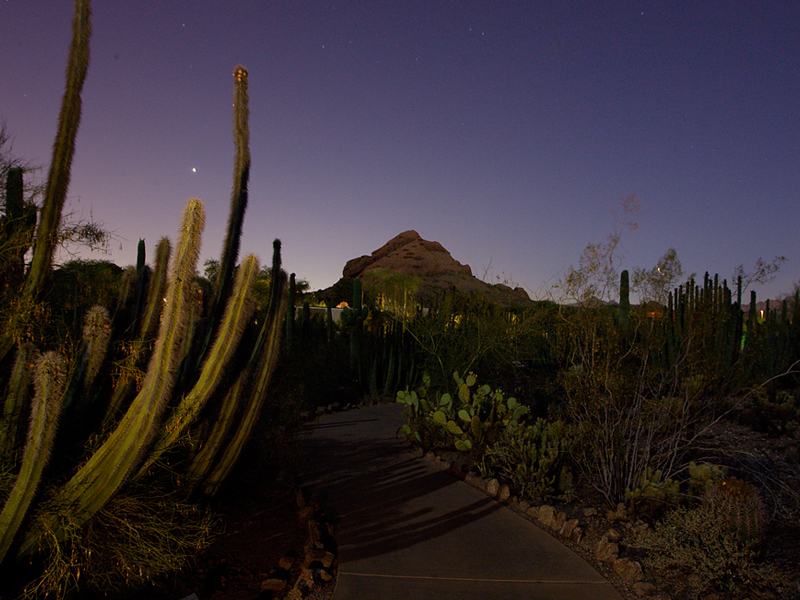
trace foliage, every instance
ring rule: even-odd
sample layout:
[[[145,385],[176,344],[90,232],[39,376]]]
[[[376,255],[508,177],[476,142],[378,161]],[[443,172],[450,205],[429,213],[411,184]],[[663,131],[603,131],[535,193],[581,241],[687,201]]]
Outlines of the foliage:
[[[63,542],[53,537],[51,551],[48,555],[41,573],[32,581],[25,584],[25,597],[34,598],[67,597],[77,592],[87,595],[92,592],[106,596],[116,594],[142,585],[163,574],[184,566],[187,557],[210,545],[213,535],[214,520],[210,513],[202,510],[199,506],[182,501],[177,494],[149,487],[143,488],[134,487],[115,497],[97,515],[87,528],[74,527],[73,535]]]
[[[640,303],[655,302],[663,306],[667,304],[668,296],[671,291],[679,282],[683,276],[683,271],[681,263],[674,248],[670,248],[658,261],[652,269],[646,270],[638,267],[634,269],[632,280],[632,288],[637,294]]]
[[[789,592],[789,583],[786,577],[771,566],[761,564],[758,559],[758,549],[752,544],[752,540],[743,538],[731,524],[731,515],[728,511],[728,507],[716,502],[708,502],[693,508],[680,507],[670,512],[651,530],[645,534],[639,542],[640,547],[647,549],[646,566],[676,575],[680,583],[695,597],[702,592],[713,590],[727,594],[739,594],[765,587]]]
[[[619,199],[618,203],[623,213],[623,223],[615,223],[614,229],[604,242],[587,244],[579,259],[578,267],[569,267],[566,274],[555,286],[556,291],[566,300],[577,302],[584,307],[608,301],[617,296],[619,277],[617,266],[620,259],[620,246],[622,234],[625,230],[634,231],[639,227],[633,219],[641,209],[635,195]]]

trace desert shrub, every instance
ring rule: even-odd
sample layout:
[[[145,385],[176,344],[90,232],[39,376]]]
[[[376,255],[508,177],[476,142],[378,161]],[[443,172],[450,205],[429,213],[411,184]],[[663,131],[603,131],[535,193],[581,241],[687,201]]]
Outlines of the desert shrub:
[[[685,588],[684,592],[695,598],[702,592],[711,590],[736,595],[758,588],[787,589],[788,579],[771,565],[763,564],[759,561],[759,550],[754,531],[740,527],[745,513],[752,519],[764,509],[759,505],[757,491],[738,479],[720,483],[700,506],[677,508],[670,512],[639,540],[639,545],[648,551],[645,561],[647,567],[671,574],[670,581]]]
[[[182,567],[193,554],[210,544],[214,522],[212,516],[197,506],[185,503],[175,494],[149,488],[130,489],[112,499],[85,528],[74,527],[72,534],[65,542],[53,535],[49,541],[51,549],[38,576],[25,586],[25,598],[68,597],[80,590],[81,595],[92,593],[105,596],[138,587],[160,576]]]

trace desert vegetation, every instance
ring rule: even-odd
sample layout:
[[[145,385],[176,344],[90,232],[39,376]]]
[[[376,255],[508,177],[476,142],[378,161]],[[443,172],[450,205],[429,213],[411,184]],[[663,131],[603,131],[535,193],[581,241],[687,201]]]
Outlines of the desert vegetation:
[[[153,266],[147,265],[144,242],[140,242],[137,266],[123,270],[102,261],[74,261],[57,268],[53,265],[54,248],[72,233],[62,214],[81,111],[81,93],[88,66],[91,17],[89,1],[76,1],[65,91],[48,176],[40,195],[25,184],[25,167],[10,157],[4,161],[4,214],[0,223],[0,265],[4,274],[0,300],[0,385],[4,391],[0,439],[0,564],[3,597],[62,597],[128,590],[180,565],[207,542],[213,522],[199,499],[215,496],[243,452],[267,399],[267,389],[277,362],[286,306],[286,278],[280,263],[280,244],[276,239],[268,287],[258,303],[252,290],[262,271],[255,255],[237,261],[249,173],[247,71],[238,66],[234,72],[234,169],[229,226],[214,281],[204,289],[195,272],[205,216],[202,202],[195,197],[186,203],[175,244],[165,238],[157,245]],[[83,238],[101,239],[105,232],[90,228]]]
[[[54,249],[67,239],[99,244],[107,234],[96,224],[70,224],[63,213],[87,67],[91,26],[88,0],[76,0],[66,87],[49,173],[41,190],[30,186],[25,165],[4,152],[0,161],[4,212],[0,224],[0,383],[3,396],[0,435],[0,596],[55,598],[126,592],[180,566],[208,541],[214,527],[207,500],[217,495],[250,442],[258,462],[276,448],[269,439],[287,440],[302,411],[379,399],[402,403],[407,413],[406,436],[425,451],[460,453],[481,476],[497,478],[529,500],[604,507],[638,525],[625,550],[673,597],[793,597],[796,587],[800,510],[798,407],[800,400],[800,288],[759,313],[750,285],[771,276],[784,260],[761,261],[729,282],[716,276],[685,277],[675,251],[669,249],[654,268],[619,272],[616,251],[636,209],[635,197],[622,200],[625,222],[602,243],[590,245],[557,288],[561,301],[503,303],[485,295],[443,290],[425,294],[420,277],[375,270],[362,279],[347,277],[327,291],[309,294],[305,282],[283,272],[276,239],[271,266],[262,268],[255,256],[238,257],[249,175],[247,70],[234,70],[234,174],[228,230],[220,259],[207,262],[204,278],[198,274],[197,257],[205,217],[201,200],[187,202],[176,241],[161,240],[149,265],[143,241],[136,265],[123,269],[104,261],[53,262]],[[341,302],[347,303],[336,323],[331,310]],[[311,305],[325,306],[324,317],[312,315]],[[742,308],[749,290],[749,312]]]
[[[759,593],[772,597],[793,597],[797,573],[783,570],[773,545],[786,530],[798,532],[798,383],[800,352],[800,291],[796,290],[776,306],[756,313],[755,292],[751,293],[749,312],[741,311],[742,276],[732,290],[715,275],[696,282],[693,277],[663,295],[663,301],[631,305],[628,272],[620,273],[617,302],[598,300],[596,287],[574,306],[543,303],[526,310],[486,307],[479,298],[447,298],[409,324],[410,335],[417,340],[424,379],[396,394],[409,415],[405,434],[425,450],[462,452],[481,475],[498,478],[529,500],[600,505],[642,525],[636,538],[628,541],[631,554],[677,598],[715,593],[734,598]],[[757,431],[750,445],[731,445],[728,432]],[[767,453],[763,438],[780,439],[778,453]],[[796,557],[797,545],[784,550]]]

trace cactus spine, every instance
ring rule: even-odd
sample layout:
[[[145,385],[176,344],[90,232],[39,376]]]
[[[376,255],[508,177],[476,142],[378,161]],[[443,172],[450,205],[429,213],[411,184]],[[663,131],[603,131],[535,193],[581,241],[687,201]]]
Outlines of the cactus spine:
[[[31,418],[24,455],[19,475],[0,516],[0,561],[2,561],[12,544],[20,524],[26,513],[34,495],[49,457],[55,435],[65,383],[65,367],[63,358],[55,352],[47,352],[38,361],[34,381],[35,393],[33,401]]]

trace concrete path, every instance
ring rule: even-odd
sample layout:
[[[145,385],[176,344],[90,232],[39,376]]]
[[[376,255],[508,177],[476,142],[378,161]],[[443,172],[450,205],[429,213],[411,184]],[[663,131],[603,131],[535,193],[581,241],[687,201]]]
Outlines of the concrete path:
[[[328,510],[338,515],[339,571],[333,600],[439,600],[451,598],[462,600],[621,600],[621,596],[596,570],[563,544],[522,517],[449,473],[438,471],[421,459],[415,458],[397,432],[403,423],[401,404],[382,404],[371,407],[323,416],[309,426],[309,435],[305,443],[308,454],[302,484],[320,496]]]

